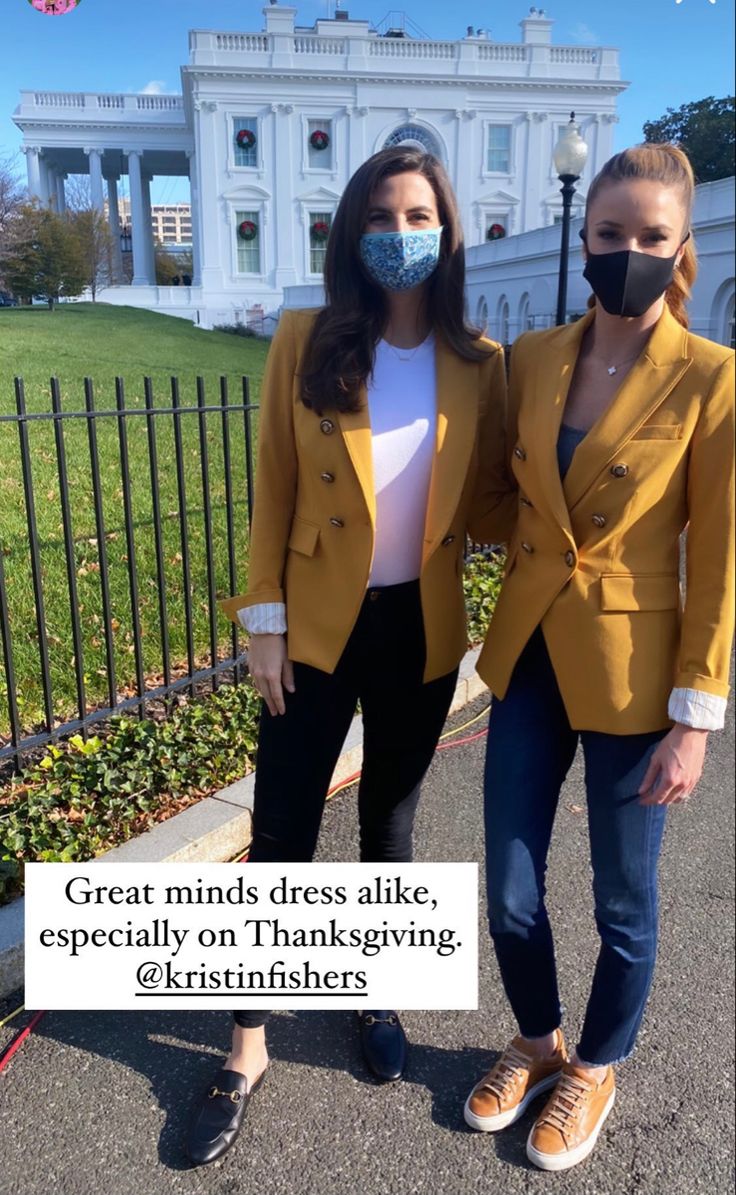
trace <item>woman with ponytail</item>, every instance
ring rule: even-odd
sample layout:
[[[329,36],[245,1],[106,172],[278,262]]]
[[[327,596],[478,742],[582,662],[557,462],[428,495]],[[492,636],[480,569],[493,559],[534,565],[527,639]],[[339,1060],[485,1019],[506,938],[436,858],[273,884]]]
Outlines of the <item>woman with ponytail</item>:
[[[691,227],[694,181],[687,155],[670,144],[644,144],[618,153],[602,168],[589,189],[583,232],[585,275],[594,293],[587,314],[573,325],[524,334],[513,346],[509,397],[510,459],[518,488],[518,522],[509,546],[507,574],[477,668],[494,695],[488,738],[485,781],[488,910],[491,937],[519,1033],[465,1101],[465,1119],[475,1130],[496,1131],[517,1120],[537,1093],[553,1091],[527,1138],[527,1156],[543,1170],[565,1170],[589,1155],[615,1099],[614,1066],[632,1053],[652,980],[657,944],[657,864],[667,807],[688,800],[700,778],[708,732],[723,727],[733,626],[734,576],[733,351],[688,332],[686,304],[697,270]],[[584,755],[595,915],[601,946],[580,1039],[569,1057],[563,1038],[552,934],[543,901],[546,860],[559,792],[580,740]],[[680,536],[688,526],[684,604],[680,589]]]

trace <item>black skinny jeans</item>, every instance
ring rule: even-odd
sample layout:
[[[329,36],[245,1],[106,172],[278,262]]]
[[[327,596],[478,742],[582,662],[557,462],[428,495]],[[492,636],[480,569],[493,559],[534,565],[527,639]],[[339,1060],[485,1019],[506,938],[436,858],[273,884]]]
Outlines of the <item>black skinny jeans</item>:
[[[295,694],[285,693],[286,714],[271,716],[263,703],[260,723],[254,802],[253,836],[249,862],[305,862],[313,859],[329,784],[359,698],[361,704],[364,732],[364,755],[358,794],[361,862],[404,862],[412,859],[412,830],[422,779],[432,759],[456,686],[457,670],[424,684],[425,642],[418,580],[406,583],[367,591],[355,628],[333,674],[299,663],[294,664]],[[256,1027],[266,1023],[267,1011],[236,1011],[233,1015],[239,1026]]]

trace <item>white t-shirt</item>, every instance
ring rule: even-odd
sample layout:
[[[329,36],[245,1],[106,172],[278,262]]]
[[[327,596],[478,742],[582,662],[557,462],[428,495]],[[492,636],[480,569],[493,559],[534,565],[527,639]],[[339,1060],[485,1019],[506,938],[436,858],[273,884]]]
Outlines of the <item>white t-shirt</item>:
[[[372,439],[374,484],[376,503],[375,549],[369,581],[371,587],[392,585],[416,579],[420,575],[425,522],[436,435],[435,337],[432,333],[415,349],[398,349],[382,339],[376,344],[374,370],[367,380],[367,389]]]

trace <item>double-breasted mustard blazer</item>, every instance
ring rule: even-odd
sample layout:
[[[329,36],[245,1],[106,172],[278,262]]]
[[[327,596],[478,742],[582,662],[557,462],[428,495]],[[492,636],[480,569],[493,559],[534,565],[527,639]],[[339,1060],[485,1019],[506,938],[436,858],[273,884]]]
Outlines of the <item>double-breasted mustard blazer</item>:
[[[734,611],[734,355],[731,350],[686,331],[665,307],[645,347],[606,410],[576,450],[565,480],[561,482],[555,450],[559,429],[583,334],[595,317],[594,309],[573,325],[522,334],[513,347],[509,396],[509,458],[518,489],[518,515],[507,556],[507,573],[477,668],[493,693],[503,699],[515,664],[532,631],[541,623],[565,707],[573,727],[615,734],[643,733],[671,726],[666,709],[672,687],[683,687],[727,697]],[[679,540],[687,525],[687,581],[683,604],[679,581]]]
[[[288,658],[333,672],[356,622],[367,589],[374,548],[376,509],[372,462],[372,441],[366,391],[363,386],[360,411],[347,413],[330,410],[320,415],[304,406],[299,394],[301,361],[316,312],[287,310],[282,316],[269,352],[261,393],[258,459],[249,558],[247,591],[217,602],[232,622],[238,622],[238,609],[260,603],[286,602]],[[467,647],[462,571],[466,525],[472,506],[474,530],[488,536],[497,523],[511,524],[517,503],[506,475],[504,440],[506,382],[502,350],[491,341],[482,340],[488,355],[479,363],[462,360],[436,331],[436,441],[425,525],[420,587],[426,644],[425,683],[455,669]]]

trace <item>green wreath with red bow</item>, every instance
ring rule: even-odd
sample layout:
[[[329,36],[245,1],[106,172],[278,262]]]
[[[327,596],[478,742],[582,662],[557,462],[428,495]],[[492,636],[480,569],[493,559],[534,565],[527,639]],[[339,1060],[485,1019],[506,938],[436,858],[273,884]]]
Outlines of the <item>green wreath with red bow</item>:
[[[250,220],[245,220],[240,223],[238,227],[238,232],[241,239],[245,241],[252,241],[257,237],[258,229],[256,223]]]
[[[329,224],[323,221],[316,221],[310,228],[311,235],[313,240],[318,243],[323,243],[328,239],[330,230]]]
[[[254,147],[257,140],[255,132],[252,129],[246,128],[237,131],[235,140],[238,147],[247,150]]]
[[[506,234],[506,231],[503,225],[499,223],[492,223],[488,229],[487,234],[487,240],[494,240],[503,238]]]
[[[319,129],[312,132],[309,139],[311,147],[320,151],[327,149],[330,143],[330,138],[328,133],[323,130]]]

